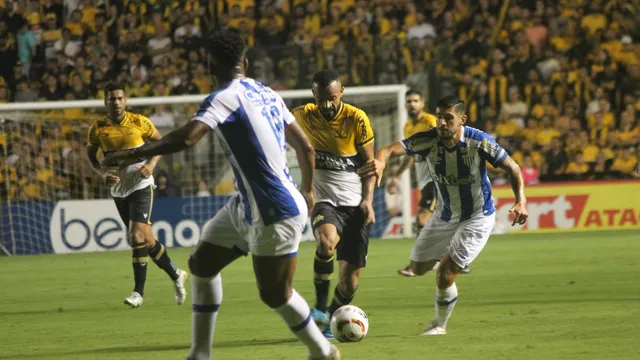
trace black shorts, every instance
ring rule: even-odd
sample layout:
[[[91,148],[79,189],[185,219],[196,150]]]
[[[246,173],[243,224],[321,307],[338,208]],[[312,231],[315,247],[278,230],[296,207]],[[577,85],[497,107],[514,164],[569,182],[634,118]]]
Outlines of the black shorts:
[[[432,212],[434,211],[436,203],[436,194],[437,194],[434,182],[432,181],[424,186],[421,190],[421,198],[419,202],[419,207],[426,209]]]
[[[336,248],[338,260],[343,260],[352,265],[360,267],[365,267],[368,250],[370,225],[364,226],[365,219],[364,215],[359,207],[345,207],[347,206],[335,207],[328,203],[321,202],[316,204],[311,213],[312,227],[315,233],[316,228],[325,224],[333,224],[337,229],[340,240]]]
[[[153,204],[153,185],[148,186],[148,187],[135,191],[125,198],[113,197],[120,216],[124,223],[128,227],[130,221],[147,224],[151,224],[150,220]]]

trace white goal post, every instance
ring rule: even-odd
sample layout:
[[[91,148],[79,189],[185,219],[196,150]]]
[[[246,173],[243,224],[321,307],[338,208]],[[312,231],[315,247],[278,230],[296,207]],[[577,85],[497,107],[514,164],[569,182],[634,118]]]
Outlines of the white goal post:
[[[50,231],[41,230],[61,216],[55,214],[56,203],[62,200],[78,203],[79,197],[60,197],[52,191],[35,198],[23,199],[12,197],[15,192],[8,185],[1,205],[10,209],[0,214],[0,235],[3,239],[0,243],[0,251],[8,254],[25,253],[59,252],[54,248],[52,252],[39,244],[32,249],[21,249],[20,240],[20,233],[28,230],[29,235],[22,238],[44,236]],[[344,101],[361,108],[369,115],[376,138],[376,150],[393,142],[403,139],[403,128],[407,120],[407,114],[404,107],[405,101],[405,92],[409,89],[404,85],[383,85],[385,86],[346,87]],[[47,114],[73,109],[92,109],[94,118],[104,113],[104,100],[85,100],[83,101],[65,101],[0,104],[0,139],[4,137],[4,147],[12,130],[16,141],[31,137],[32,148],[41,140],[32,129],[41,129],[32,125],[39,122],[63,122],[69,120],[59,116],[49,118]],[[179,126],[191,116],[193,109],[209,94],[132,98],[127,99],[127,105],[131,112],[161,106],[176,108],[176,126]],[[413,215],[411,177],[410,172],[405,172],[401,178],[399,190],[401,195],[397,200],[401,213],[395,220],[397,230],[395,234],[407,237],[413,237]],[[311,90],[285,90],[278,91],[290,108],[305,102],[313,102]],[[188,236],[179,234],[177,227],[189,229],[188,224],[171,228],[160,223],[160,231],[176,231],[175,235],[171,235],[171,241],[179,242]],[[9,168],[3,178],[8,181],[12,164],[8,150],[4,149],[0,157],[5,168]],[[191,201],[192,210],[212,207],[208,200],[201,199]],[[199,183],[194,176],[189,195],[181,195],[196,199]],[[72,221],[65,222],[65,216],[71,216],[62,212],[63,231],[67,231]],[[191,165],[192,158],[182,157],[177,161],[183,163],[184,168]],[[77,120],[72,126],[80,134],[84,129]],[[95,225],[95,235],[101,231],[102,221]],[[223,172],[217,162],[215,167],[208,172]],[[90,195],[81,199],[100,199],[99,195]],[[290,158],[290,167],[297,167],[297,161]],[[38,159],[31,159],[35,170]],[[171,128],[161,129],[161,133],[166,134]],[[54,205],[48,206],[40,205],[46,201]],[[203,210],[201,217],[211,213]],[[89,229],[93,224],[89,223],[83,227]],[[55,215],[44,215],[53,211]],[[7,125],[12,122],[13,129]],[[83,189],[85,196],[89,192]],[[78,237],[84,239],[84,233]],[[150,114],[141,111],[145,116]],[[96,204],[88,204],[89,208]],[[82,126],[87,126],[86,120]],[[17,157],[23,156],[18,152]]]

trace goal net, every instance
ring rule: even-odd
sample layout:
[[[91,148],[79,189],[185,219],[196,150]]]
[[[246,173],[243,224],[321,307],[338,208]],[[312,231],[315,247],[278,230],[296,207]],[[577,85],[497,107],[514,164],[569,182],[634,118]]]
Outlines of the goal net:
[[[86,154],[87,133],[90,125],[105,114],[103,100],[0,104],[0,253],[13,254],[64,253],[82,251],[102,251],[128,248],[125,228],[110,197],[108,187],[91,171]],[[193,246],[198,240],[203,224],[214,215],[236,191],[234,177],[218,141],[212,132],[194,147],[179,153],[163,156],[154,173],[156,187],[151,218],[153,231],[157,238],[168,246]],[[344,101],[363,109],[369,116],[375,135],[375,150],[401,138],[406,115],[404,108],[405,85],[345,88]],[[409,174],[402,177],[399,187],[376,189],[374,204],[377,222],[372,228],[371,237],[411,236],[414,202]],[[204,95],[145,98],[129,98],[128,111],[142,114],[150,118],[163,135],[185,123],[196,110]],[[313,101],[311,92],[307,90],[280,91],[290,109]],[[292,178],[299,184],[300,172],[295,153],[291,150],[288,155]],[[312,240],[312,234],[309,228],[304,235],[305,240]]]

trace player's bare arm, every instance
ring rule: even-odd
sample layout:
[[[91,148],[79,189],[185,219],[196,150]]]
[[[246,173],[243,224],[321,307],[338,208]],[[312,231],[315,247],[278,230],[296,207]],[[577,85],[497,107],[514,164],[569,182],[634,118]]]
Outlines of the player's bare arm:
[[[203,122],[197,121],[190,121],[182,127],[171,132],[157,141],[149,143],[137,148],[128,150],[118,151],[106,157],[103,164],[108,165],[115,163],[116,161],[140,157],[150,157],[178,152],[193,146],[198,143],[201,139],[211,128]]]
[[[307,203],[308,210],[311,210],[315,204],[315,200],[313,188],[313,178],[315,166],[315,151],[301,127],[295,122],[293,122],[286,127],[286,139],[288,144],[295,150],[302,175],[302,180],[300,190]]]
[[[396,142],[379,150],[375,158],[367,161],[362,167],[358,169],[358,173],[361,177],[366,178],[373,177],[377,179],[377,186],[380,186],[383,172],[386,166],[386,163],[390,157],[398,157],[406,155],[406,151],[400,142]]]
[[[405,156],[403,160],[396,172],[392,174],[390,174],[390,176],[395,177],[397,177],[404,173],[406,170],[412,167],[416,159],[412,156]]]
[[[103,179],[108,186],[113,186],[120,181],[120,177],[112,173],[103,169],[97,157],[97,154],[100,148],[91,144],[87,146],[87,153],[91,168]]]
[[[379,182],[375,176],[362,177],[363,194],[360,206],[366,218],[365,225],[375,223],[375,213],[372,205],[375,187]],[[375,160],[374,142],[372,141],[358,148],[359,154],[363,157],[365,164],[371,161]]]
[[[524,225],[528,216],[526,197],[524,193],[524,182],[520,167],[509,155],[505,160],[499,167],[507,172],[516,202],[514,206],[510,209],[510,213],[514,213],[514,219],[512,226],[516,224]]]
[[[152,175],[155,168],[161,157],[162,156],[158,155],[151,158],[143,165],[139,166],[139,176],[146,178]],[[156,129],[153,134],[147,139],[153,141],[158,141],[162,139],[162,136],[158,130]]]

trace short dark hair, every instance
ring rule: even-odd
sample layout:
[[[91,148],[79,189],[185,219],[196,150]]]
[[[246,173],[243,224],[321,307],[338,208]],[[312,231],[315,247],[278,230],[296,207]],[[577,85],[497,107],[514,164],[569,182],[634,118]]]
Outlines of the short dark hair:
[[[237,32],[231,31],[214,31],[209,37],[209,42],[208,47],[209,53],[215,60],[216,66],[229,67],[233,67],[241,62],[245,55],[245,45],[244,41]]]
[[[457,114],[464,114],[466,110],[466,106],[464,101],[454,95],[448,95],[440,98],[436,104],[437,107],[441,109],[448,109],[453,107]]]
[[[423,96],[422,92],[416,89],[408,89],[410,90],[406,91],[405,96],[406,97],[413,95],[418,95],[422,100]]]
[[[330,69],[326,69],[318,72],[314,75],[313,79],[313,83],[317,84],[320,87],[325,87],[329,86],[332,82],[336,81],[340,82],[340,77],[337,71]]]
[[[120,83],[116,82],[110,82],[106,84],[104,88],[104,92],[105,96],[112,92],[116,90],[122,90],[123,92],[125,91],[125,87]]]

